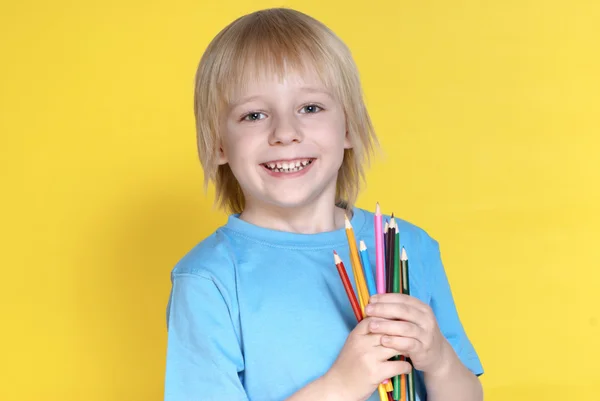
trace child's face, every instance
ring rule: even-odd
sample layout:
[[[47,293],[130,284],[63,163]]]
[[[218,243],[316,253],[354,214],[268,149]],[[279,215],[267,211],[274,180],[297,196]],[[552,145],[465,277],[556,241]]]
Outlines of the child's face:
[[[221,165],[228,162],[246,197],[246,208],[262,207],[293,208],[310,207],[322,202],[334,202],[338,172],[343,160],[344,149],[351,147],[346,130],[345,116],[341,103],[334,98],[316,76],[291,74],[280,83],[277,77],[249,82],[245,89],[238,95],[227,110],[223,127],[220,160]]]

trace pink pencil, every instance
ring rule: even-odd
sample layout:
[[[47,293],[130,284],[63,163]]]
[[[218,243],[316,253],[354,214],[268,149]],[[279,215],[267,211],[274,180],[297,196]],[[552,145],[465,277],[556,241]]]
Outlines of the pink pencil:
[[[384,246],[383,239],[382,216],[379,204],[377,202],[375,215],[374,220],[375,236],[376,258],[376,288],[378,294],[382,294],[386,292],[385,278],[384,265]]]

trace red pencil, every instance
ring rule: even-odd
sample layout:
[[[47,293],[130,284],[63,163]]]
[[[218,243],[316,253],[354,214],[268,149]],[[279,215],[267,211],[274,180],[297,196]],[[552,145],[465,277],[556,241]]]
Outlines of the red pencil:
[[[341,259],[338,254],[334,250],[334,261],[346,292],[352,307],[354,313],[359,323],[362,319],[362,312],[356,298],[354,290],[351,284],[347,275],[345,267]]]

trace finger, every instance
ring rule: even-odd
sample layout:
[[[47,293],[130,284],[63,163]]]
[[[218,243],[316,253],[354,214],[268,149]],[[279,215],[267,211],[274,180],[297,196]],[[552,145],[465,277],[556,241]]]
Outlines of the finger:
[[[353,330],[354,334],[365,335],[372,334],[369,328],[370,324],[374,322],[377,322],[383,320],[382,318],[378,317],[371,316],[363,319],[357,324]]]
[[[401,303],[409,305],[421,310],[426,311],[430,306],[415,297],[410,295],[399,293],[384,293],[382,294],[375,294],[369,299],[369,303],[376,303],[380,302],[387,303]]]
[[[377,317],[398,320],[405,320],[416,324],[422,327],[427,323],[423,323],[427,318],[427,314],[421,310],[406,304],[400,303],[388,303],[379,302],[367,305],[365,309],[366,314],[371,317]]]
[[[372,319],[369,323],[369,329],[371,333],[392,336],[406,337],[413,338],[422,343],[426,335],[425,329],[411,322],[385,319]]]
[[[381,372],[382,376],[382,380],[388,379],[398,375],[409,374],[412,370],[412,366],[409,362],[405,361],[397,360],[387,361],[382,364]]]
[[[409,356],[399,352],[395,349],[390,347],[382,346],[380,338],[380,343],[373,351],[374,358],[378,361],[381,362],[387,361],[394,357],[399,356]]]
[[[407,356],[413,355],[419,351],[422,347],[422,343],[417,340],[413,338],[405,337],[387,336],[385,335],[381,337],[381,346],[392,349],[398,353],[402,355]]]

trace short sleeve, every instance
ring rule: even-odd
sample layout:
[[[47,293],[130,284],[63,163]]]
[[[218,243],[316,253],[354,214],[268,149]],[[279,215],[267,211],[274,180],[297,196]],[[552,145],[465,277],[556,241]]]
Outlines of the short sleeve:
[[[234,328],[227,303],[215,282],[211,278],[189,273],[173,275],[172,286],[167,313],[168,336],[167,347],[165,389],[165,401],[221,400],[244,401],[248,399],[241,382],[239,374],[244,368],[243,358],[240,344]]]
[[[430,269],[431,296],[430,301],[430,305],[435,315],[441,331],[452,346],[460,359],[467,368],[476,375],[479,376],[483,374],[483,368],[479,358],[463,327],[458,314],[452,294],[448,279],[441,258],[439,244],[435,240],[430,238],[429,248],[427,251],[427,263]]]

